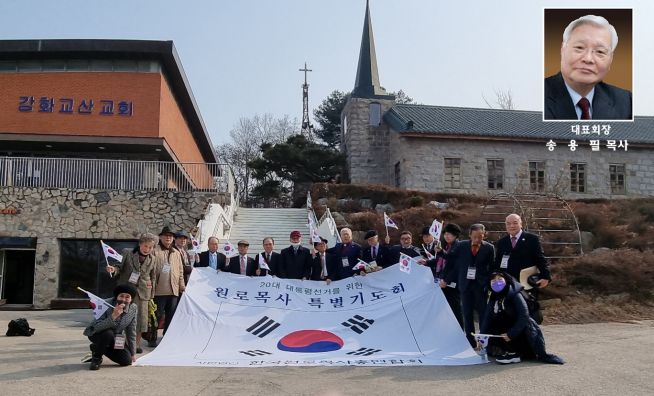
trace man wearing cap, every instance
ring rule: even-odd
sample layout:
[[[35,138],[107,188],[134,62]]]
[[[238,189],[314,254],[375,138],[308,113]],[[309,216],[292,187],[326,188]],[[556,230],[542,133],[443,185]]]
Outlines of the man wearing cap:
[[[352,240],[352,232],[350,228],[342,228],[340,232],[341,242],[338,243],[333,247],[327,250],[329,252],[336,255],[338,263],[337,265],[338,279],[344,279],[353,276],[355,273],[352,268],[358,263],[358,261],[362,256],[361,246]]]
[[[264,251],[256,255],[254,259],[258,266],[261,271],[260,275],[263,276],[270,275],[274,276],[278,276],[281,263],[281,255],[278,253],[273,251],[274,247],[274,239],[271,237],[264,238],[262,243]],[[268,266],[269,270],[261,267],[260,262],[262,261]]]
[[[374,262],[381,268],[385,268],[393,264],[392,262],[392,256],[388,245],[380,243],[378,233],[374,230],[369,230],[364,237],[368,245],[367,247],[363,249],[362,256],[362,260],[368,263]]]
[[[337,261],[337,257],[333,254],[327,252],[327,239],[321,237],[321,242],[314,242],[314,247],[316,253],[312,260],[311,272],[308,278],[315,281],[325,281],[328,286],[333,281],[338,280]]]
[[[509,214],[505,220],[505,225],[507,234],[501,238],[496,242],[496,254],[493,267],[493,271],[504,271],[508,273],[516,279],[520,279],[520,273],[523,269],[535,266],[538,267],[540,280],[536,283],[538,288],[543,288],[547,286],[551,278],[549,262],[545,257],[542,245],[537,235],[523,231],[521,217],[516,214]]]
[[[155,295],[154,299],[157,306],[157,320],[160,320],[163,315],[165,315],[164,330],[165,335],[175,313],[180,293],[184,291],[185,287],[183,262],[182,253],[174,247],[174,232],[166,225],[159,234],[159,243],[155,249],[155,256],[157,259],[157,265],[155,285]],[[149,342],[149,346],[156,346],[156,340]]]
[[[214,237],[210,237],[207,242],[208,246],[208,250],[200,253],[199,256],[199,262],[195,264],[195,267],[209,267],[215,270],[225,267],[226,260],[226,256],[220,252],[218,252],[219,244],[218,238]]]
[[[175,235],[175,246],[182,254],[183,263],[184,267],[184,278],[185,284],[187,284],[193,267],[196,262],[200,260],[197,254],[193,252],[189,252],[187,248],[190,237],[188,233],[184,230],[180,230]]]
[[[293,279],[307,279],[307,274],[310,274],[311,268],[311,260],[312,258],[310,250],[302,246],[301,245],[301,234],[299,230],[295,230],[290,233],[290,239],[291,245],[281,251],[281,264],[279,276],[280,278]]]
[[[247,255],[249,247],[249,242],[245,240],[241,240],[237,242],[238,255],[231,257],[227,266],[224,272],[232,272],[230,273],[250,276],[260,276],[260,271],[256,262]]]
[[[136,349],[136,324],[137,308],[136,304],[132,304],[132,300],[136,297],[137,291],[133,285],[127,284],[121,284],[114,288],[112,299],[106,301],[115,308],[108,308],[99,318],[94,320],[84,331],[84,335],[88,337],[91,342],[91,359],[90,370],[99,370],[104,355],[121,366],[131,365],[135,359]]]

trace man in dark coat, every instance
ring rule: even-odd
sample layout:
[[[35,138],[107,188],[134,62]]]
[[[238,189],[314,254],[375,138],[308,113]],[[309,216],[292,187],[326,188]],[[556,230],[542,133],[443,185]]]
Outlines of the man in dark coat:
[[[368,263],[374,262],[381,268],[385,268],[394,264],[392,258],[392,254],[388,245],[380,243],[378,233],[374,230],[370,230],[365,234],[365,238],[368,245],[367,247],[363,248],[362,255],[362,260]]]
[[[291,245],[281,251],[281,267],[278,275],[280,278],[291,279],[307,279],[311,271],[311,262],[312,258],[310,250],[302,246],[301,245],[301,234],[299,230],[295,230],[290,233],[290,239]]]
[[[328,285],[333,281],[338,280],[338,268],[337,257],[333,254],[327,252],[327,240],[321,237],[321,242],[314,242],[314,247],[316,253],[312,260],[311,273],[309,279],[316,281],[325,281]]]
[[[260,276],[260,271],[257,262],[253,259],[247,256],[249,245],[248,241],[240,240],[237,244],[239,254],[230,258],[229,262],[224,271],[248,276]]]
[[[337,265],[337,271],[338,279],[344,279],[353,276],[355,272],[353,268],[361,257],[361,246],[352,240],[352,231],[348,228],[344,228],[340,230],[341,241],[334,246],[326,251],[333,254],[337,257],[338,264]]]
[[[465,333],[472,347],[476,346],[474,335],[475,331],[473,311],[477,311],[479,318],[483,318],[486,301],[486,294],[490,271],[494,257],[494,249],[493,245],[483,240],[485,236],[485,227],[481,224],[473,224],[470,229],[470,239],[462,241],[449,252],[445,254],[441,249],[437,254],[447,259],[447,265],[453,265],[458,276],[457,287],[460,293]]]
[[[413,258],[421,256],[420,249],[412,245],[412,233],[409,231],[403,231],[400,236],[400,245],[395,245],[390,249],[392,258],[392,264],[398,263],[400,259],[400,255],[403,253]],[[424,263],[424,259],[421,258],[416,261]]]
[[[496,254],[492,270],[506,272],[516,279],[520,279],[520,271],[529,267],[536,266],[540,272],[540,279],[537,284],[538,288],[543,288],[547,286],[551,278],[549,263],[544,254],[543,249],[538,236],[522,230],[522,221],[519,215],[515,214],[510,214],[505,220],[507,234],[496,242]]]
[[[261,276],[271,275],[274,276],[279,276],[279,273],[281,265],[281,257],[280,253],[274,252],[274,239],[271,237],[267,237],[263,239],[263,247],[264,251],[256,255],[254,259],[258,265],[261,271]],[[270,269],[261,268],[261,259]]]

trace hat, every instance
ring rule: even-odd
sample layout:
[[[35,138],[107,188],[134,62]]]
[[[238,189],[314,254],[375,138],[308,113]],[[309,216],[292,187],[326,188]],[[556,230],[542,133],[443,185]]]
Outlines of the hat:
[[[113,291],[114,298],[117,298],[119,294],[126,293],[130,294],[131,298],[133,299],[136,297],[137,291],[135,287],[130,284],[123,284],[116,286]]]
[[[293,230],[290,234],[290,238],[300,238],[301,236],[301,235],[300,231],[296,230]]]
[[[162,230],[159,234],[159,236],[169,234],[175,236],[175,234],[171,229],[169,226],[164,226]]]
[[[430,226],[426,226],[422,228],[421,235],[423,236],[427,235],[430,235]]]
[[[449,223],[445,225],[443,229],[443,233],[449,233],[455,236],[455,237],[459,237],[461,235],[462,231],[460,227],[457,224],[453,223]]]
[[[184,230],[180,230],[182,231],[178,231],[175,235],[175,237],[184,237],[188,239],[190,239],[190,235]]]
[[[366,240],[373,237],[378,235],[378,233],[374,230],[371,230],[367,231],[364,237]]]
[[[238,245],[249,246],[249,242],[245,240],[239,240],[237,244]]]

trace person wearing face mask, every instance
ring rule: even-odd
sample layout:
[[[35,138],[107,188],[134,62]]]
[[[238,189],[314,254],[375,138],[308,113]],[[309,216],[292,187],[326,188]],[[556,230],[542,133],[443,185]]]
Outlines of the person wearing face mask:
[[[281,265],[278,277],[288,279],[299,279],[306,280],[311,271],[311,266],[312,258],[311,251],[301,245],[301,234],[299,230],[295,230],[290,233],[290,239],[291,245],[281,251]]]
[[[497,363],[502,364],[518,363],[523,359],[535,359],[546,363],[557,364],[564,364],[563,360],[559,357],[546,352],[543,333],[538,325],[529,315],[526,301],[522,293],[523,286],[506,272],[499,271],[491,274],[489,283],[490,293],[480,331],[481,334],[488,334],[502,336],[490,338],[488,346],[489,350],[500,349],[501,353],[495,353]]]
[[[137,306],[132,302],[138,292],[132,284],[121,284],[114,289],[113,298],[106,301],[115,308],[108,308],[99,318],[94,320],[84,331],[84,335],[88,337],[91,342],[91,359],[90,370],[98,370],[103,360],[103,356],[107,356],[111,360],[122,366],[129,366],[135,361],[136,347]]]

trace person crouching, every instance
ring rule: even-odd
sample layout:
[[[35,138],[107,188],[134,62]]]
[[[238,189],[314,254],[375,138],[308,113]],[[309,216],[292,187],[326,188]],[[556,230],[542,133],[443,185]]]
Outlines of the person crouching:
[[[90,348],[92,355],[90,370],[98,370],[103,360],[103,356],[107,356],[111,360],[122,366],[130,365],[135,361],[136,347],[136,335],[137,305],[131,303],[136,295],[137,291],[132,285],[125,284],[116,286],[113,292],[114,298],[107,302],[115,307],[109,308],[98,318],[94,320],[84,331],[84,335],[88,337],[91,342]]]
[[[518,363],[523,359],[535,359],[546,363],[563,364],[563,360],[557,356],[546,352],[543,333],[537,323],[530,317],[526,301],[521,291],[524,287],[507,272],[493,272],[490,277],[490,293],[481,326],[481,334],[500,335],[501,337],[494,337],[489,340],[489,348],[499,349],[503,352],[496,354],[496,362],[500,364]]]

